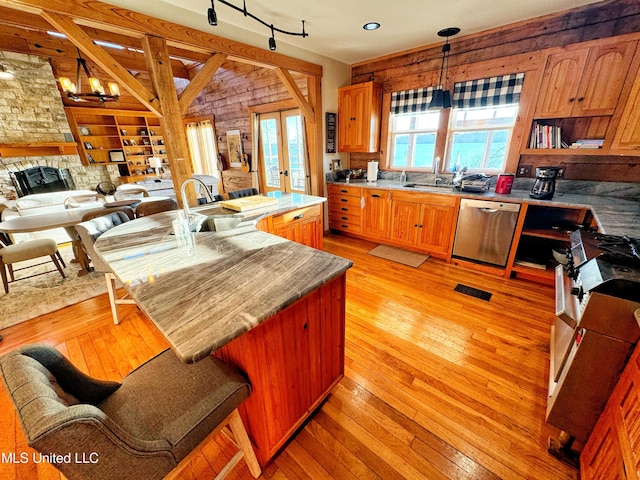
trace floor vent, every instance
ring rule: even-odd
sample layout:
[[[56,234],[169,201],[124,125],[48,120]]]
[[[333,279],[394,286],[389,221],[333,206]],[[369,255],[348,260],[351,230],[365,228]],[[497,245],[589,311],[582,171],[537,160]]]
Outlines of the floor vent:
[[[491,299],[492,293],[461,284],[457,284],[454,290],[461,293],[486,301],[488,301]]]

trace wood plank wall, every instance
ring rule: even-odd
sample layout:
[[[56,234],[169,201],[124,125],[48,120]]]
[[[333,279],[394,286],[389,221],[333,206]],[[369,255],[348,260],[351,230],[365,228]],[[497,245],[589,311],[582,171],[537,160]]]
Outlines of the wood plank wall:
[[[592,5],[513,24],[472,35],[453,37],[450,41],[452,46],[449,61],[450,71],[463,71],[465,67],[473,63],[493,61],[497,66],[507,64],[513,56],[530,53],[549,48],[626,34],[640,31],[640,3],[636,0],[611,0]],[[385,92],[432,85],[441,63],[441,44],[431,45],[353,65],[351,84],[374,80],[385,85]],[[595,157],[549,156],[537,155],[520,158],[520,163],[535,166],[554,164],[572,165],[566,171],[568,179],[640,182],[640,157],[630,157],[601,156]],[[350,168],[366,168],[366,162],[373,160],[382,162],[381,154],[365,154],[351,153]]]
[[[219,152],[223,154],[224,158],[228,160],[228,150],[226,140],[226,130],[240,130],[241,134],[246,137],[243,141],[243,147],[245,152],[250,154],[252,150],[252,135],[248,107],[253,106],[267,104],[291,99],[291,96],[274,70],[231,61],[227,61],[222,65],[185,114],[185,118],[214,117]],[[307,96],[307,85],[306,76],[291,71],[292,76],[303,94]]]

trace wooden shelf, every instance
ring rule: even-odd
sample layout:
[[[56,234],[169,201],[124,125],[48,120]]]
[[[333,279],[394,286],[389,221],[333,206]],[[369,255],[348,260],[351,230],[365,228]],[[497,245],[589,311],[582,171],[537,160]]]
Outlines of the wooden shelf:
[[[521,154],[532,155],[554,155],[569,156],[573,155],[584,156],[599,156],[612,155],[609,152],[600,148],[599,149],[573,148],[560,148],[556,149],[524,149]]]
[[[0,144],[0,157],[7,158],[7,157],[40,156],[63,155],[70,155],[77,154],[77,143],[73,142],[39,142],[35,143],[12,143]]]
[[[557,230],[551,229],[523,229],[522,234],[523,235],[554,240],[563,241],[569,241],[569,236],[565,233]]]

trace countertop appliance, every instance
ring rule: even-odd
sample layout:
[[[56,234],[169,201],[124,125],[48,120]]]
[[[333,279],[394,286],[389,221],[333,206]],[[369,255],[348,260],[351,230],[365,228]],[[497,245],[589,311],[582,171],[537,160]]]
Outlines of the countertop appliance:
[[[570,235],[571,246],[566,267],[556,266],[556,318],[551,328],[550,347],[550,372],[546,418],[548,422],[581,441],[585,441],[595,425],[612,391],[633,347],[640,338],[640,330],[633,313],[640,307],[640,257],[637,250],[639,241],[628,237],[603,235],[583,230],[577,230]]]
[[[461,199],[453,249],[453,257],[472,260],[502,267],[506,265],[515,230],[516,224],[520,209],[520,204],[468,199]]]
[[[551,199],[554,195],[556,183],[561,167],[540,167],[536,169],[536,178],[534,184],[530,193],[530,197],[541,200],[546,199]]]
[[[470,174],[472,175],[460,176],[453,180],[453,188],[464,192],[483,193],[489,190],[491,179],[492,177],[482,174]]]

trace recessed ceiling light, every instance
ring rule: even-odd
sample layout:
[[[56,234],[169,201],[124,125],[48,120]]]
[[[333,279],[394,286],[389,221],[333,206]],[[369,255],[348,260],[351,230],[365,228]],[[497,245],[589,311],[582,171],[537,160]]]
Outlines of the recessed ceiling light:
[[[363,29],[368,30],[375,30],[379,28],[380,28],[380,23],[376,22],[369,22],[363,25]]]

